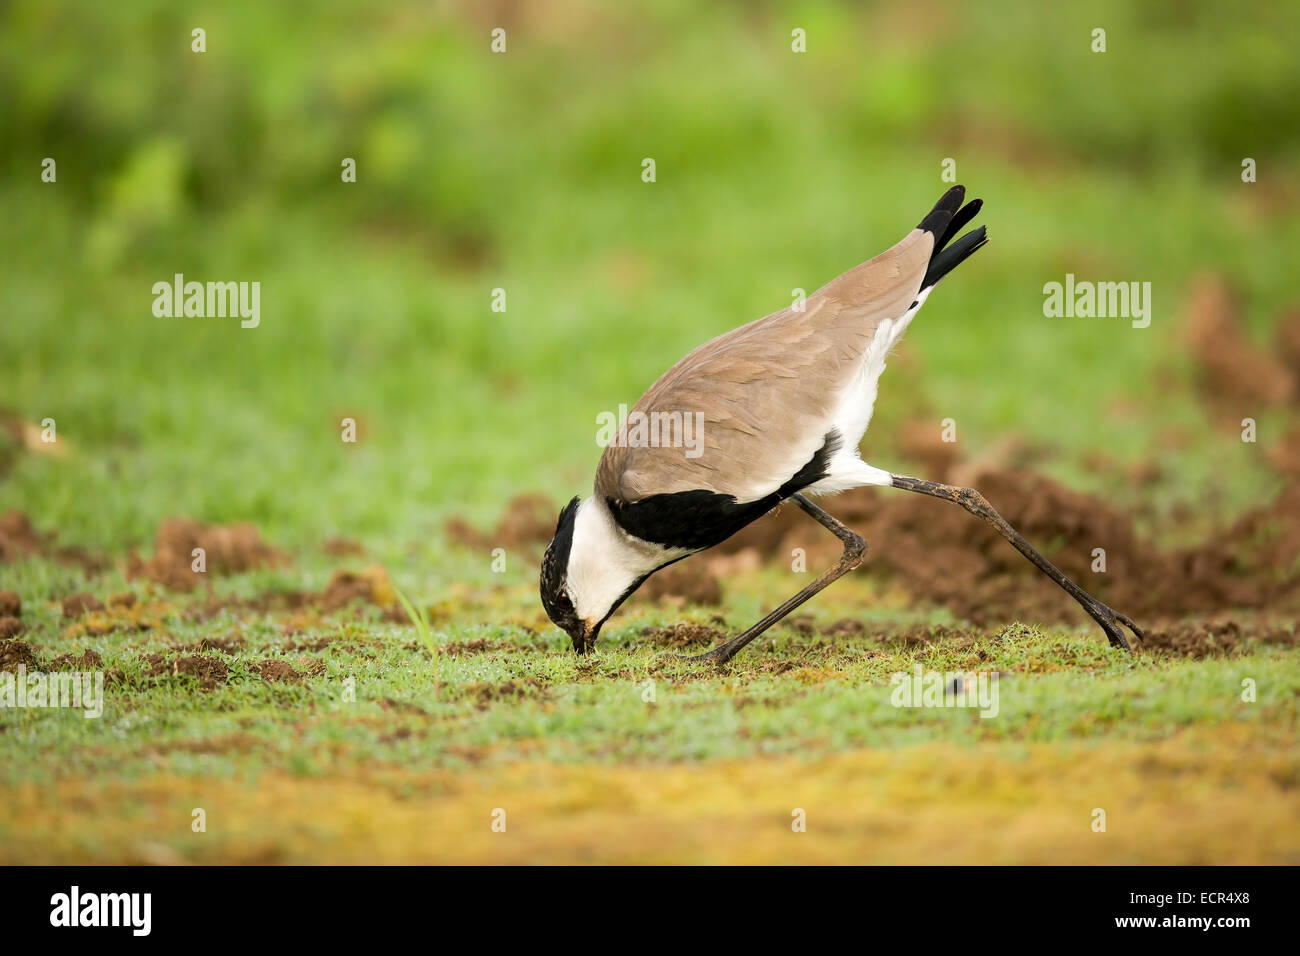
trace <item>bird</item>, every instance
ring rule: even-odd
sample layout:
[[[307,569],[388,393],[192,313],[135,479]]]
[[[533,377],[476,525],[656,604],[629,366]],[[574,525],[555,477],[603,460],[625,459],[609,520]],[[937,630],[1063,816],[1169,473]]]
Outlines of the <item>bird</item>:
[[[1129,617],[1103,604],[1067,577],[1006,522],[977,490],[892,473],[863,461],[858,447],[868,428],[886,360],[938,283],[988,242],[986,225],[957,236],[983,207],[980,198],[964,204],[965,188],[950,188],[923,219],[894,246],[837,277],[804,300],[705,342],[672,366],[643,395],[601,453],[590,497],[574,497],[561,511],[539,570],[540,598],[550,620],[570,637],[577,654],[591,653],[604,623],[655,571],[720,543],[784,502],[791,502],[843,542],[839,561],[744,632],[689,660],[724,664],[751,641],[838,578],[860,566],[868,549],[865,540],[810,499],[863,486],[889,487],[951,501],[983,520],[1080,604],[1105,633],[1111,646],[1131,652],[1124,626],[1140,641],[1143,633]],[[637,416],[698,423],[694,453],[627,426]]]

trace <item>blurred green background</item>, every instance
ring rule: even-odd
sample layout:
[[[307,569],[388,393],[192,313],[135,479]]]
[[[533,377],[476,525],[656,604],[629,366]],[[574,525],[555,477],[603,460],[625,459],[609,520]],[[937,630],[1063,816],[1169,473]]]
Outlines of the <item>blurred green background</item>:
[[[777,308],[899,240],[942,194],[941,161],[955,158],[957,179],[983,199],[991,243],[932,298],[885,379],[864,456],[885,468],[906,466],[893,436],[905,420],[954,416],[969,454],[1012,432],[1045,449],[1044,471],[1147,509],[1193,503],[1223,517],[1277,487],[1255,447],[1215,431],[1195,398],[1178,328],[1189,283],[1202,272],[1222,274],[1240,294],[1250,334],[1263,343],[1282,308],[1300,300],[1297,161],[1300,157],[1300,77],[1294,54],[1300,7],[1293,4],[980,4],[684,3],[202,3],[21,1],[0,4],[0,96],[2,129],[0,407],[21,422],[55,418],[66,456],[7,450],[0,499],[71,542],[117,550],[147,541],[164,515],[252,521],[283,547],[341,534],[393,543],[433,539],[451,513],[487,522],[514,492],[587,493],[597,457],[596,414],[634,401],[662,370],[699,342]],[[1143,331],[1115,319],[1045,319],[1042,286],[1070,272],[1082,279],[1152,281],[1155,320]],[[246,331],[233,319],[155,318],[151,286],[178,273],[190,279],[261,282],[261,327]],[[1159,484],[1138,494],[1121,470],[1158,452],[1167,460]],[[358,444],[340,442],[342,417],[359,421]],[[1242,157],[1258,161],[1258,183],[1241,183]],[[507,53],[490,52],[492,28],[506,29]],[[41,182],[42,158],[57,160],[57,183]],[[357,160],[357,182],[340,181],[343,158]],[[807,53],[791,52],[792,29],[807,31]],[[656,159],[657,182],[641,181],[642,158]],[[492,289],[506,289],[507,312],[491,311]],[[193,28],[206,30],[206,53],[191,52]],[[1118,464],[1111,473],[1090,465],[1099,450]],[[1107,30],[1107,52],[1091,52],[1096,27]],[[1260,409],[1262,430],[1286,412]]]

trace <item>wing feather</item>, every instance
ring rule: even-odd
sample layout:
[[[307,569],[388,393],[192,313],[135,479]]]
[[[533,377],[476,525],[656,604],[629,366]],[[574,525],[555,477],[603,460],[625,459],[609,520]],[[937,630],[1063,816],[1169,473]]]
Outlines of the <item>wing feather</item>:
[[[823,445],[839,397],[863,368],[863,359],[881,321],[901,316],[918,294],[934,245],[933,233],[918,228],[889,250],[839,276],[808,298],[803,311],[787,308],[719,336],[692,351],[660,377],[631,410],[648,416],[653,412],[699,416],[701,452],[692,458],[683,447],[628,447],[627,422],[603,455],[596,473],[596,493],[630,503],[653,495],[701,489],[732,496],[741,503],[766,497],[789,481]]]

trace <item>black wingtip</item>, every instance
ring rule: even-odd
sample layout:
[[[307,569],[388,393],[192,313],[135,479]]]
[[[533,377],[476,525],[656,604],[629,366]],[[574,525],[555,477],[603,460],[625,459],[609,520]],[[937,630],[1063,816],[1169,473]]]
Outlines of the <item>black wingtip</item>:
[[[960,208],[965,195],[965,187],[961,185],[955,185],[946,192],[916,228],[933,233],[936,238],[936,245],[938,239],[945,231],[949,222]]]
[[[935,248],[932,256],[938,254],[978,213],[982,207],[982,199],[974,199],[954,214],[941,237],[936,237]]]
[[[940,252],[932,256],[925,276],[921,285],[922,290],[933,286],[963,261],[988,242],[986,226],[982,226],[967,233]]]

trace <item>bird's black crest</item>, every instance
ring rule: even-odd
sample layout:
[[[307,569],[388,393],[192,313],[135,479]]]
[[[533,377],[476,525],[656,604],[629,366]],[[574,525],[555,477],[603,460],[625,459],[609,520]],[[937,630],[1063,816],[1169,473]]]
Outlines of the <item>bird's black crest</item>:
[[[554,537],[546,549],[542,562],[540,574],[540,596],[547,614],[554,623],[568,633],[573,633],[573,629],[581,625],[566,590],[566,576],[573,536],[579,498],[575,496],[560,513]]]

